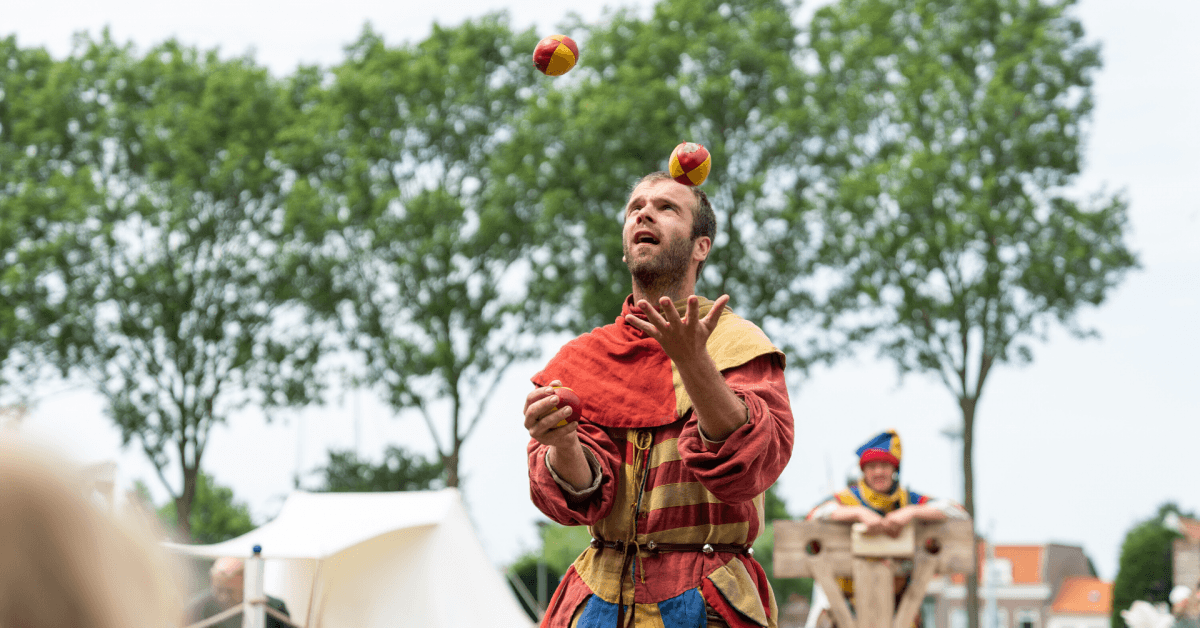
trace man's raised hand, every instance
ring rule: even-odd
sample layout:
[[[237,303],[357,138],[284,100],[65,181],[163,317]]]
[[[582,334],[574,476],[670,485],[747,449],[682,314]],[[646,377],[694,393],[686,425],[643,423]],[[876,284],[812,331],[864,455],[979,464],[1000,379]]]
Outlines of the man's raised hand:
[[[626,322],[658,341],[668,356],[677,363],[707,355],[706,341],[716,326],[719,318],[729,300],[729,295],[723,295],[716,300],[707,315],[703,317],[699,317],[699,298],[695,295],[688,297],[685,317],[681,319],[670,297],[665,296],[660,299],[661,315],[647,300],[641,300],[635,305],[646,314],[647,319],[643,320],[631,314],[626,316]]]

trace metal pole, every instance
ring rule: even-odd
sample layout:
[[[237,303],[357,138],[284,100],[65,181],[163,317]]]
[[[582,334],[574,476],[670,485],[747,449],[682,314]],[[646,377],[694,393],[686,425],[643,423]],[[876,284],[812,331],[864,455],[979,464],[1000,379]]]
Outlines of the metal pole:
[[[537,522],[542,543],[541,549],[538,555],[537,568],[537,601],[541,610],[546,609],[547,603],[547,590],[548,586],[547,569],[545,560],[546,528],[547,523],[544,521]]]

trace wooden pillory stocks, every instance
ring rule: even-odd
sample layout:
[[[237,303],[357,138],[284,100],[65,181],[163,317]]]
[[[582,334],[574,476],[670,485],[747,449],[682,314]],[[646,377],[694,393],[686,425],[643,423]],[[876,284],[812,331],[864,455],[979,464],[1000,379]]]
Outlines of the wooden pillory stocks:
[[[910,523],[896,539],[885,535],[868,536],[861,534],[861,524],[849,525],[842,523],[779,520],[774,522],[774,574],[780,578],[812,577],[828,597],[834,620],[838,628],[909,628],[918,611],[929,583],[937,574],[966,573],[973,568],[973,522],[969,519],[929,523]],[[896,608],[894,579],[897,574],[895,559],[911,559],[913,563],[911,580]],[[836,577],[852,577],[854,582],[856,618],[837,582]]]

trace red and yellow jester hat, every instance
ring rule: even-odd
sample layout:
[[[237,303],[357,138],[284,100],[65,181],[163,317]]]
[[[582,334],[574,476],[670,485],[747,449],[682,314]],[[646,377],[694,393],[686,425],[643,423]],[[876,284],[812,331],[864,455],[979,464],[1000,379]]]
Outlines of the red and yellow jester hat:
[[[889,462],[899,469],[901,457],[901,448],[900,439],[895,430],[889,430],[881,433],[870,440],[855,452],[860,458],[860,469],[868,462],[880,460]]]

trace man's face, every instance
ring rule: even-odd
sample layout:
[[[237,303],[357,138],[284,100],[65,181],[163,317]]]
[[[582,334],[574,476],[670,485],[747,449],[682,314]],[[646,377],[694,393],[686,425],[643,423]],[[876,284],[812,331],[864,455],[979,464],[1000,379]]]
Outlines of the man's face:
[[[244,572],[239,572],[235,574],[217,573],[211,574],[213,596],[222,609],[228,609],[242,602],[244,587]]]
[[[636,282],[642,286],[662,289],[675,284],[687,277],[697,246],[691,235],[695,197],[687,187],[672,180],[656,180],[642,183],[635,188],[626,207],[623,234],[624,258]]]
[[[863,465],[864,480],[868,487],[875,491],[883,493],[889,492],[893,484],[893,477],[896,471],[896,467],[889,462],[882,460],[873,460]]]

